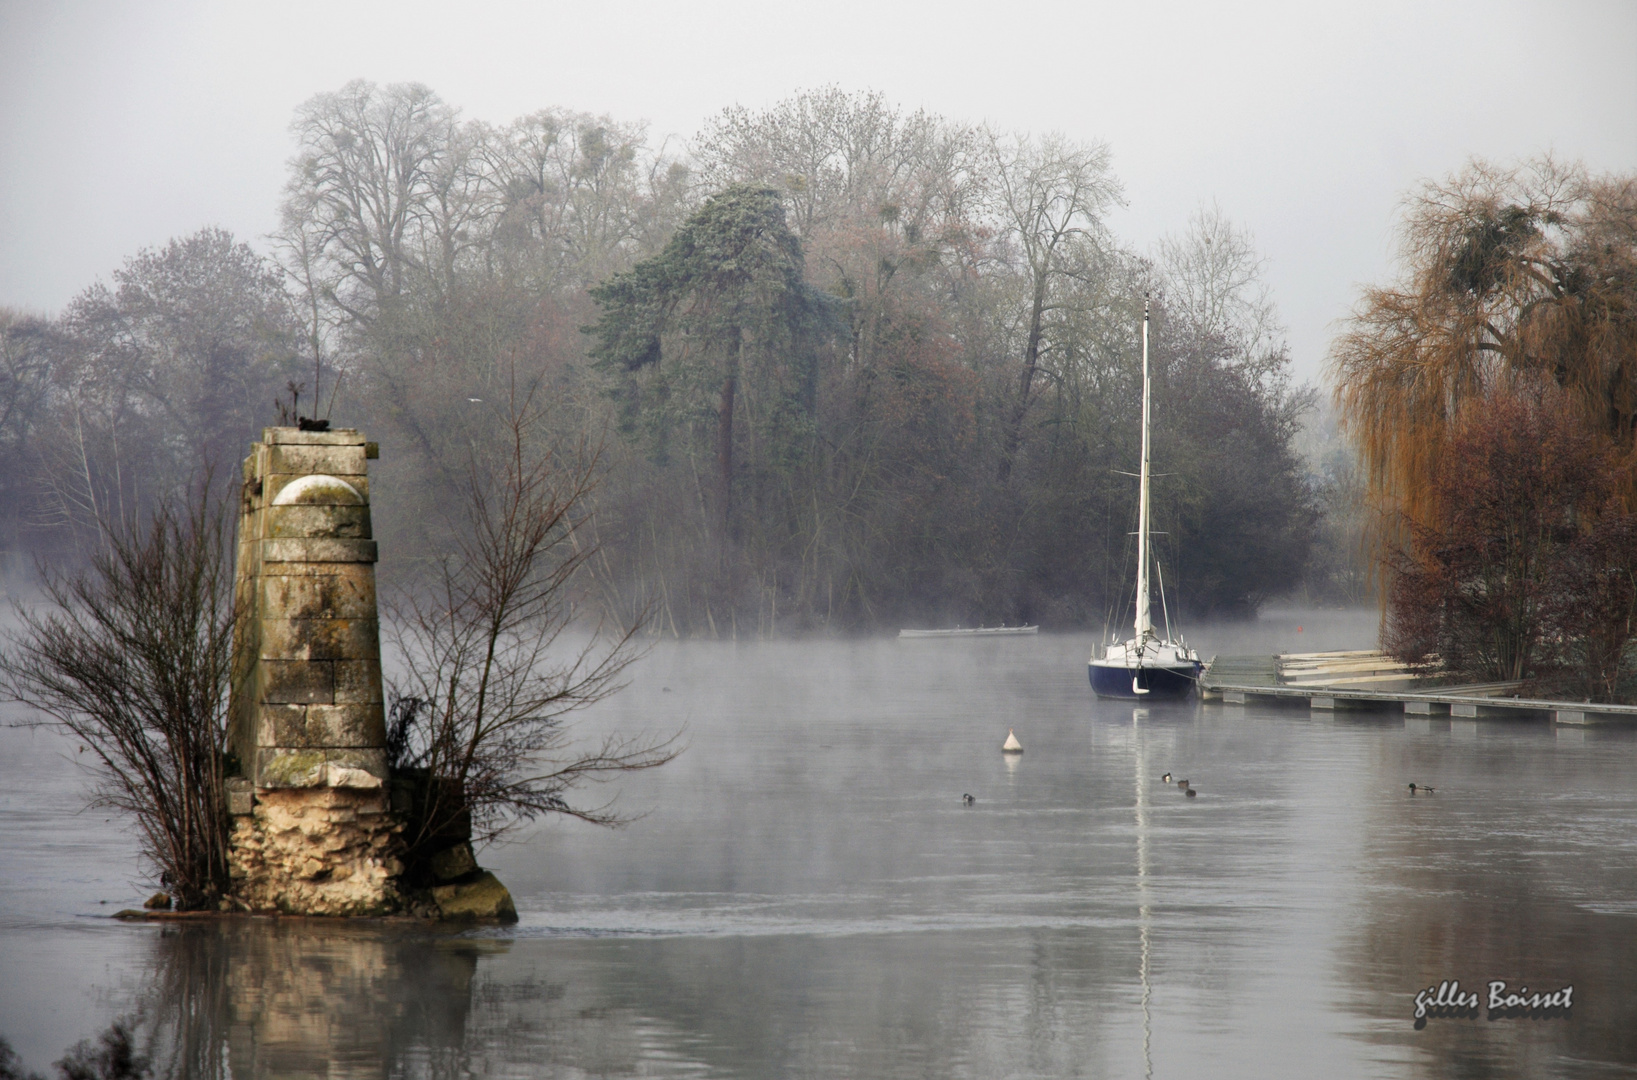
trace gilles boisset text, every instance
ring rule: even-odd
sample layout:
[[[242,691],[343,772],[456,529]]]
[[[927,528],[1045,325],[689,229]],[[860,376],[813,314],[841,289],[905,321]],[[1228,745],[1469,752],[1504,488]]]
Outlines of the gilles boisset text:
[[[1507,993],[1505,980],[1495,980],[1488,983],[1487,1008],[1493,1018],[1502,1013],[1537,1014],[1549,1012],[1566,1014],[1572,1007],[1573,984],[1549,993],[1533,993],[1525,986],[1515,993]],[[1447,1016],[1476,1015],[1480,1008],[1480,994],[1462,991],[1459,980],[1445,980],[1435,987],[1430,987],[1416,994],[1413,1017],[1420,1022],[1431,1016]]]

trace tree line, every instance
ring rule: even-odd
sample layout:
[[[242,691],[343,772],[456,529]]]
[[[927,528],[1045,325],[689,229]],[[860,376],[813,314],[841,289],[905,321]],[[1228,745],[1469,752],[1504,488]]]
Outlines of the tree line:
[[[1292,443],[1311,394],[1291,384],[1289,355],[1249,237],[1212,208],[1146,256],[1119,241],[1106,222],[1123,195],[1106,145],[1005,132],[894,107],[879,95],[821,88],[763,110],[726,109],[684,146],[651,142],[641,125],[550,109],[498,126],[467,119],[425,86],[353,83],[304,103],[292,122],[295,148],[269,258],[217,228],[141,253],[52,318],[0,314],[0,523],[11,551],[96,539],[100,521],[145,512],[182,492],[205,461],[226,484],[256,428],[301,414],[368,429],[383,447],[373,502],[389,573],[412,581],[454,548],[473,462],[503,459],[516,402],[529,400],[537,439],[598,464],[578,579],[612,617],[678,636],[1032,621],[1054,626],[1119,625],[1129,602],[1139,391],[1138,324],[1145,295],[1155,306],[1155,509],[1165,581],[1187,612],[1244,612],[1298,584],[1318,524],[1318,499]]]

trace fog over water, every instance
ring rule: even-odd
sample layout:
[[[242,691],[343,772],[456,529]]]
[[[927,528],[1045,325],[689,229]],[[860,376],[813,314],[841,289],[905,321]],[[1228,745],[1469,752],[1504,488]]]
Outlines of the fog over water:
[[[142,1009],[164,1055],[181,1045],[203,1071],[251,1077],[327,1069],[332,1076],[1182,1076],[1607,1076],[1637,1061],[1637,921],[1630,730],[1558,730],[1543,722],[1438,720],[1191,703],[1138,708],[1093,700],[1084,676],[1090,637],[1052,635],[1003,641],[664,642],[636,667],[630,688],[596,708],[583,731],[686,728],[689,750],[673,764],[619,783],[621,806],[645,816],[618,832],[547,822],[480,856],[512,888],[523,918],[513,929],[439,933],[388,926],[253,920],[166,929],[98,918],[146,894],[126,842],[83,803],[83,781],[52,736],[0,729],[0,1032],[38,1069],[121,1014]],[[1255,623],[1201,627],[1192,636],[1205,655],[1369,646],[1375,612],[1274,612]],[[1456,977],[1473,990],[1494,978],[1540,990],[1576,987],[1570,1017],[1412,1020],[1415,992]],[[1194,781],[1197,799],[1159,781],[1166,770]],[[1018,760],[998,753],[1009,727],[1027,748]],[[1434,797],[1409,795],[1410,780],[1438,787]]]

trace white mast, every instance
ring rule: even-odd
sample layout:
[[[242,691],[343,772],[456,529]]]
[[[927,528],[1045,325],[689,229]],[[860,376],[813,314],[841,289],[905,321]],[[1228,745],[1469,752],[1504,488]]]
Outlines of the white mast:
[[[1149,302],[1145,295],[1142,341],[1143,378],[1139,524],[1138,535],[1138,564],[1136,584],[1135,640],[1139,647],[1153,635],[1150,611],[1148,580],[1149,502],[1150,478],[1150,438],[1149,425],[1150,403],[1149,374]]]

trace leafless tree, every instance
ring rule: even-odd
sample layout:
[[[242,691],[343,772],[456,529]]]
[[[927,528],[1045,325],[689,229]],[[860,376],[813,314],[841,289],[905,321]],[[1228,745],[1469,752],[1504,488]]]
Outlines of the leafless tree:
[[[1037,139],[989,133],[987,155],[993,193],[993,213],[1003,245],[1014,249],[1021,284],[1028,290],[1020,307],[1021,366],[1016,396],[1006,424],[998,475],[1003,482],[1010,476],[1021,442],[1043,354],[1050,344],[1051,330],[1072,302],[1064,296],[1065,287],[1097,278],[1104,268],[1100,256],[1109,243],[1102,216],[1121,201],[1121,186],[1111,170],[1111,155],[1106,143],[1078,145],[1056,134]]]
[[[63,336],[59,327],[47,319],[0,306],[0,509],[8,547],[16,547],[16,531],[38,485],[38,432],[48,416],[53,373],[63,354]]]
[[[97,777],[95,803],[128,813],[135,823],[142,849],[182,908],[213,907],[229,887],[227,855],[230,826],[224,794],[227,691],[231,656],[233,595],[225,505],[210,500],[208,477],[195,484],[195,497],[180,510],[165,504],[148,522],[115,524],[87,568],[67,575],[44,569],[45,605],[15,608],[21,627],[6,634],[0,650],[0,696],[36,709],[42,717],[28,722],[57,729],[73,737]]]
[[[397,650],[405,672],[391,687],[396,722],[392,734],[402,764],[424,771],[423,811],[407,839],[412,855],[470,813],[474,839],[487,842],[518,823],[552,812],[607,826],[623,823],[609,802],[591,809],[569,802],[569,792],[582,784],[664,764],[681,752],[675,738],[609,736],[591,748],[577,747],[564,718],[620,690],[622,675],[634,658],[634,625],[571,642],[577,611],[570,594],[575,575],[595,552],[585,530],[588,498],[596,486],[599,464],[596,448],[581,444],[564,453],[539,448],[534,434],[539,416],[532,393],[519,392],[502,420],[503,445],[492,457],[474,456],[470,470],[470,500],[454,554],[445,559],[432,589],[411,588],[385,605],[387,642]]]
[[[550,108],[520,118],[486,139],[490,189],[499,207],[493,234],[495,260],[507,273],[544,292],[589,287],[637,258],[658,249],[679,221],[688,189],[686,166],[648,148],[643,125],[617,122],[608,117]]]
[[[299,370],[295,322],[274,267],[226,231],[208,228],[127,259],[108,285],[96,284],[75,297],[59,322],[46,414],[52,422],[39,425],[33,444],[40,463],[41,508],[46,521],[71,527],[84,538],[99,537],[105,520],[128,520],[165,501],[182,499],[202,462],[234,460],[254,431],[267,419],[275,390]]]
[[[788,225],[802,239],[814,283],[842,300],[850,325],[849,361],[869,366],[892,355],[888,345],[893,313],[924,288],[938,288],[940,264],[960,265],[975,235],[967,219],[980,200],[984,185],[979,131],[924,111],[904,112],[876,92],[847,93],[834,86],[801,92],[760,113],[734,106],[711,121],[693,145],[703,191],[717,191],[739,183],[776,188],[786,204]]]
[[[406,83],[383,88],[359,79],[334,92],[317,95],[299,109],[293,127],[301,144],[286,192],[285,243],[323,255],[328,276],[321,287],[326,298],[366,325],[412,284],[415,272],[426,269],[423,259],[439,248],[435,238],[456,222],[437,217],[440,193],[459,170],[456,144],[459,125],[457,112],[424,86]],[[297,242],[291,230],[310,230],[314,236]]]
[[[1180,331],[1201,339],[1216,339],[1229,348],[1231,361],[1251,365],[1251,374],[1262,379],[1283,370],[1284,333],[1275,312],[1271,291],[1262,275],[1268,260],[1258,251],[1250,231],[1235,225],[1217,205],[1198,208],[1181,236],[1168,235],[1159,241],[1156,253],[1170,316]]]

